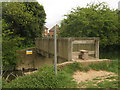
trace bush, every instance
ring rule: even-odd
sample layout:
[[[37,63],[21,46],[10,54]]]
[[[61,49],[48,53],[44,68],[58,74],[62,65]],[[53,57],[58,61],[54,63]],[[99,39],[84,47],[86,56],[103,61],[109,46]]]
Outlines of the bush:
[[[13,33],[14,29],[13,31],[10,31],[9,26],[5,20],[2,20],[2,56],[3,66],[3,70],[11,70],[12,68],[12,71],[15,67],[17,62],[16,56],[17,54],[16,53],[17,47],[18,49],[21,44],[21,41],[25,39],[18,36],[14,36]]]
[[[37,70],[39,71],[34,73],[33,74],[19,77],[9,83],[3,85],[3,87],[8,88],[72,88],[77,87],[77,85],[75,81],[74,82],[72,76],[75,71],[78,70],[83,71],[87,71],[91,69],[98,70],[105,70],[115,72],[117,73],[118,67],[118,63],[113,61],[114,62],[107,63],[109,62],[104,62],[94,63],[87,66],[84,66],[79,63],[74,63],[67,65],[62,69],[58,68],[58,72],[57,75],[55,74],[54,69],[52,66],[45,66]]]
[[[53,67],[49,67],[48,66],[44,67],[39,70],[37,70],[39,71],[30,75],[19,77],[9,83],[4,86],[4,87],[9,88],[62,88],[75,87],[76,85],[76,84],[73,80],[72,82],[72,77],[70,77],[69,73],[67,73],[64,71],[58,71],[58,74],[56,75],[53,70]]]
[[[108,5],[105,4],[107,3],[101,2],[103,3],[98,3],[94,4],[94,3],[89,4],[85,7],[83,8],[79,7],[79,6],[71,10],[71,12],[66,15],[65,14],[66,18],[64,18],[61,22],[60,32],[59,36],[64,37],[100,37],[100,45],[103,47],[105,47],[109,45],[119,45],[120,41],[119,39],[120,34],[119,36],[120,31],[119,30],[120,26],[118,20],[118,13],[120,13],[118,10],[114,10],[110,9]]]
[[[2,88],[6,88],[4,86],[9,83],[3,78],[2,80],[0,79],[2,86]]]
[[[74,71],[82,69],[82,65],[79,63],[71,63],[73,64],[69,64],[64,67],[63,71],[67,72],[68,73],[73,74],[74,72]]]

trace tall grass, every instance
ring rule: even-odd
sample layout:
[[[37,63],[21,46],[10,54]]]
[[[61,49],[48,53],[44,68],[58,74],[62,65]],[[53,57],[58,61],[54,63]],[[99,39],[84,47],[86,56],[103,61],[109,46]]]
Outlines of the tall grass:
[[[38,72],[32,73],[34,74],[19,77],[9,83],[4,84],[3,87],[8,88],[72,88],[77,87],[77,85],[75,81],[74,82],[72,76],[75,71],[78,70],[83,71],[87,71],[91,69],[98,70],[102,70],[111,71],[117,73],[118,73],[118,65],[116,61],[111,61],[113,62],[105,62],[93,63],[87,66],[83,66],[82,64],[78,63],[74,63],[67,65],[62,69],[58,68],[58,73],[57,75],[55,74],[53,66],[46,66],[39,69]]]
[[[90,64],[89,66],[91,69],[98,70],[104,70],[113,72],[118,74],[118,61],[113,61],[109,62],[100,62],[95,64],[95,63]]]
[[[42,68],[38,70],[39,71],[30,75],[19,77],[9,83],[3,86],[6,88],[71,88],[69,87],[73,88],[77,86],[75,85],[77,85],[75,81],[72,81],[72,78],[69,73],[65,72],[64,70],[62,71],[58,71],[58,74],[56,75],[53,70],[55,69],[51,66],[46,66]]]

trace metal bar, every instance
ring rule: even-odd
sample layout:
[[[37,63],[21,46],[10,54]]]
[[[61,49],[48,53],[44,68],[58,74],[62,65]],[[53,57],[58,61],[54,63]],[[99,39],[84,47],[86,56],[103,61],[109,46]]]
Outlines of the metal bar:
[[[55,24],[54,35],[54,70],[57,75],[57,43],[56,30],[56,26]]]

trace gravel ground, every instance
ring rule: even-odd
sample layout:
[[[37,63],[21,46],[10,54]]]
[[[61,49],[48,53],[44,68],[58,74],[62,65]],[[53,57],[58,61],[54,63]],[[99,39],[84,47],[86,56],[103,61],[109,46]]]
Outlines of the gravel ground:
[[[99,71],[91,70],[87,72],[76,71],[73,76],[74,80],[78,83],[83,82],[90,80],[91,80],[97,77],[101,77],[102,78],[100,79],[105,78],[109,76],[117,76],[115,73],[111,72],[103,71]]]

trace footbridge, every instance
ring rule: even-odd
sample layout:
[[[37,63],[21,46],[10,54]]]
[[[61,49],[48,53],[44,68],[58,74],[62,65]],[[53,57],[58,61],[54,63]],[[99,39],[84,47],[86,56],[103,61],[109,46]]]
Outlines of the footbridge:
[[[57,41],[57,57],[60,58],[70,61],[73,60],[78,59],[78,57],[81,49],[82,50],[87,50],[88,52],[89,59],[99,59],[99,38],[95,37],[86,37],[84,38],[58,38]],[[38,53],[44,56],[49,57],[50,55],[54,55],[54,38],[36,38],[35,40],[35,44],[37,52]]]

